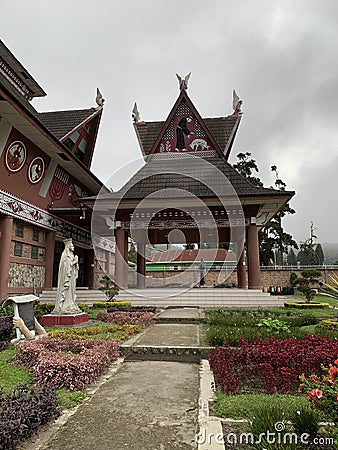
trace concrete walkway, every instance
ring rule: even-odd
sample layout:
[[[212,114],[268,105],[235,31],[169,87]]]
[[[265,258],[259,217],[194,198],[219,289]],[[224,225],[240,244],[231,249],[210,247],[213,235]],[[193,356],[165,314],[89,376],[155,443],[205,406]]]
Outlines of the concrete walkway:
[[[113,375],[109,377],[83,405],[61,425],[54,427],[52,434],[35,442],[35,446],[22,446],[27,450],[147,450],[196,449],[195,439],[197,431],[199,384],[199,365],[180,362],[146,360],[146,361],[124,362]],[[159,345],[190,347],[198,346],[198,324],[154,324],[137,339],[137,344],[148,346]],[[179,319],[179,317],[200,318],[200,311],[196,308],[166,310],[163,315]]]

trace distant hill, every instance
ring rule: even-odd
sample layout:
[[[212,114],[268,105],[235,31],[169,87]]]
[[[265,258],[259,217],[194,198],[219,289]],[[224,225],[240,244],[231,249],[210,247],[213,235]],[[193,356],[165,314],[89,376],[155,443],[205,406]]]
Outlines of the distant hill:
[[[338,243],[321,243],[325,258],[324,259],[324,264],[334,264],[337,260],[338,262]]]

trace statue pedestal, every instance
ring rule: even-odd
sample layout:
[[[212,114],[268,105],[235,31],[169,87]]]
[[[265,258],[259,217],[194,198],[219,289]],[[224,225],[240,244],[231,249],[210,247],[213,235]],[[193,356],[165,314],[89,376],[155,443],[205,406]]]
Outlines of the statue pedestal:
[[[43,315],[41,321],[43,326],[69,326],[78,325],[83,323],[88,322],[88,314],[86,313],[79,313],[79,314],[57,315],[49,314],[47,315]]]

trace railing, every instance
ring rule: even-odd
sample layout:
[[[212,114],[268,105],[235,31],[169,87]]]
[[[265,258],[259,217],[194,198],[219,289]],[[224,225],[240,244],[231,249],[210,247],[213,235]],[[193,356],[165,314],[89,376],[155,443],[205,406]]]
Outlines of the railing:
[[[301,265],[297,266],[285,265],[272,265],[268,266],[260,266],[261,270],[291,270],[296,271],[308,269],[324,270],[338,270],[338,265]]]

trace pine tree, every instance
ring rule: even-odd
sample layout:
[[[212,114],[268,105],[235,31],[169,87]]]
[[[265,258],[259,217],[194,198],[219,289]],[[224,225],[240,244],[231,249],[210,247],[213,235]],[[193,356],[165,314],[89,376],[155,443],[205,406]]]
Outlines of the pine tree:
[[[287,264],[291,266],[296,266],[297,264],[297,259],[294,251],[293,248],[290,248],[290,249],[287,256]]]
[[[290,233],[286,233],[282,225],[282,219],[289,214],[295,214],[295,210],[287,203],[283,207],[263,229],[259,231],[260,258],[261,264],[266,266],[274,264],[275,260],[277,264],[283,264],[283,254],[288,252],[288,248],[291,247],[298,249],[298,245]],[[264,187],[263,183],[259,178],[252,175],[254,171],[259,173],[259,170],[255,160],[251,158],[251,152],[237,154],[238,162],[233,167],[245,178],[253,185],[259,187]],[[275,188],[280,190],[285,191],[286,185],[279,177],[276,165],[271,166],[271,171],[275,173]],[[276,251],[276,255],[273,253]]]
[[[315,249],[316,260],[316,264],[319,265],[323,265],[324,261],[324,253],[322,247],[320,243],[318,243]]]

